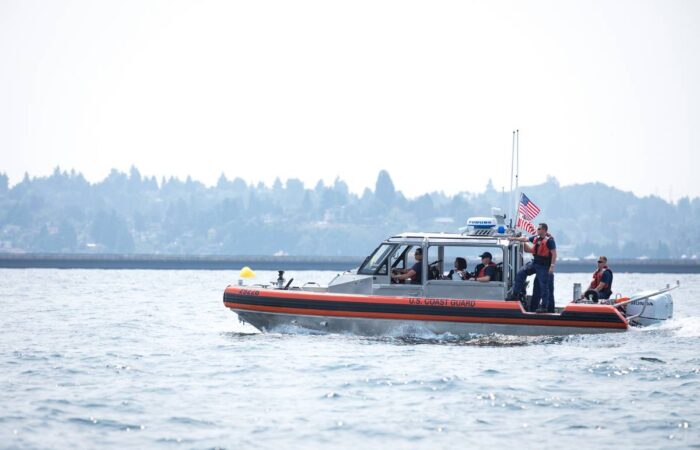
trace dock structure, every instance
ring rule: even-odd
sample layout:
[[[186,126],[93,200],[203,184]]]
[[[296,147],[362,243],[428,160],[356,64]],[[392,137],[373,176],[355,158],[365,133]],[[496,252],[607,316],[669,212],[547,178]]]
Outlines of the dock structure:
[[[238,270],[247,265],[257,270],[322,270],[339,271],[357,268],[362,262],[363,258],[358,256],[290,256],[238,255],[223,256],[215,255],[169,255],[137,254],[70,254],[48,253],[0,253],[0,268],[14,268],[18,269],[39,268],[72,269],[140,269],[163,270]],[[700,273],[700,261],[695,259],[613,259],[614,271],[620,273]],[[557,260],[557,271],[561,273],[589,273],[595,268],[594,260]]]

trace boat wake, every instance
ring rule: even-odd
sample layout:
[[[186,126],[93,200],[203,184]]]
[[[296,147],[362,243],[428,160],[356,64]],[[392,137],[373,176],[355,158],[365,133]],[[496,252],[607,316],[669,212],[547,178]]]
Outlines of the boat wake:
[[[693,338],[700,337],[700,316],[695,316],[693,317],[686,317],[674,319],[660,325],[657,329],[660,330],[668,330],[673,332],[676,337],[689,338]]]
[[[307,335],[324,335],[328,334],[322,331],[307,328],[297,324],[279,324],[281,325],[276,325],[264,331],[271,333],[284,334]]]
[[[567,338],[563,336],[520,336],[497,334],[474,334],[466,336],[449,333],[437,334],[419,325],[408,325],[395,328],[385,335],[373,337],[367,337],[366,335],[353,333],[349,331],[339,334],[351,337],[361,337],[364,341],[389,343],[399,345],[441,345],[509,347],[525,346],[547,344],[557,344],[562,342]],[[318,335],[329,335],[324,332],[303,327],[297,324],[286,324],[273,327],[267,331],[271,333],[303,335],[309,336]]]
[[[394,343],[400,345],[444,345],[467,346],[500,347],[515,347],[548,344],[559,344],[567,338],[560,336],[512,336],[499,334],[479,335],[468,336],[468,337],[446,334],[444,335],[411,335],[403,336],[375,338],[377,340]]]

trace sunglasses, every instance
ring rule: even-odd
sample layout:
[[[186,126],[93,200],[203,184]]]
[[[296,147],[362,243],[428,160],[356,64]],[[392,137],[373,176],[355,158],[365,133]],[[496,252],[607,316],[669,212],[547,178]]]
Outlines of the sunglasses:
[[[596,261],[600,264],[601,263],[605,263],[605,261],[600,260]]]

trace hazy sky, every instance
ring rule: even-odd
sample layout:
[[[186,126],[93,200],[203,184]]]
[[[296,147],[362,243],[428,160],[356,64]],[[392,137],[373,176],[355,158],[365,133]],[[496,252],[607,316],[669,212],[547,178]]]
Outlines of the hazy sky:
[[[700,195],[700,131],[700,1],[344,1],[56,1],[0,0],[0,171],[9,174],[11,185],[20,181],[24,173],[47,175],[57,166],[82,172],[91,182],[103,179],[113,167],[126,171],[133,164],[145,175],[191,177],[212,185],[221,174],[269,184],[276,178],[300,178],[311,188],[320,178],[329,183],[340,176],[356,193],[373,186],[380,169],[388,169],[397,188],[412,197],[427,191],[482,191],[490,177],[497,189],[509,187],[512,129],[521,129],[521,184],[541,183],[551,174],[563,185],[599,181],[641,195],[655,194],[668,199]]]

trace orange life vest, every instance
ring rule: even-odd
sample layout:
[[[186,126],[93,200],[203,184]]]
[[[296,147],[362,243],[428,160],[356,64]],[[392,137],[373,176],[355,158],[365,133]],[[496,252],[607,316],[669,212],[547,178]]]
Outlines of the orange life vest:
[[[533,244],[534,246],[533,251],[533,255],[542,257],[543,258],[551,258],[551,252],[547,245],[548,241],[552,237],[550,234],[546,234],[544,238],[538,236],[534,238]]]
[[[488,267],[496,267],[496,264],[492,262],[491,262],[487,265],[485,265],[481,268],[476,276],[476,278],[479,278],[485,276],[485,269]]]
[[[602,276],[605,271],[609,271],[611,270],[607,267],[609,266],[605,266],[600,270],[596,270],[593,274],[593,280],[591,284],[591,288],[596,288],[601,282]],[[606,285],[606,290],[610,290],[612,288],[609,284],[607,287]]]

